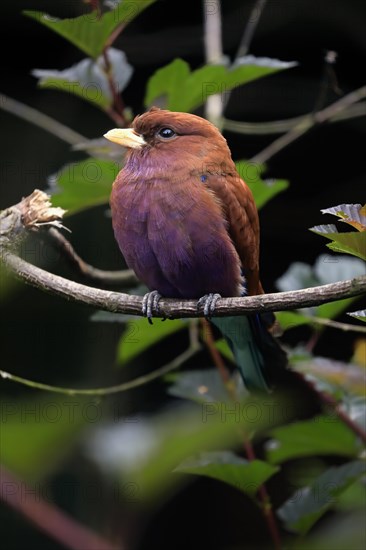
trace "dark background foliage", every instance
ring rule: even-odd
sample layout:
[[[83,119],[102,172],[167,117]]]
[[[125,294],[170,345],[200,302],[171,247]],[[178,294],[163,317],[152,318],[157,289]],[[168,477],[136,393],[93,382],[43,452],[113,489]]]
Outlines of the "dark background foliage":
[[[234,120],[261,121],[282,119],[310,112],[316,104],[324,72],[324,56],[328,49],[338,53],[335,70],[339,87],[344,94],[364,84],[366,57],[366,4],[361,0],[269,0],[258,27],[251,48],[253,55],[299,61],[299,67],[239,88],[232,93],[226,115]],[[262,246],[262,279],[267,290],[275,290],[274,281],[295,261],[313,262],[324,249],[324,241],[308,231],[311,226],[324,222],[319,209],[343,203],[363,203],[365,184],[365,116],[314,129],[268,162],[266,176],[289,179],[291,187],[261,210]],[[27,377],[67,386],[107,385],[146,369],[144,361],[138,362],[127,374],[114,369],[116,345],[121,331],[118,325],[91,324],[89,310],[19,285],[9,300],[3,302],[1,315],[2,367]],[[64,69],[84,56],[62,38],[20,14],[24,8],[49,12],[60,17],[75,16],[85,8],[78,1],[3,0],[1,7],[2,74],[1,92],[32,106],[91,138],[99,137],[114,125],[104,114],[71,94],[36,89],[36,79],[29,74],[33,68]],[[258,539],[258,527],[264,519],[243,504],[244,497],[228,488],[201,479],[187,486],[158,510],[141,510],[130,529],[135,535],[141,529],[140,548],[187,548],[196,530],[201,531],[203,548],[237,548],[242,540]],[[155,70],[181,56],[195,69],[204,63],[201,2],[177,3],[160,0],[134,21],[117,40],[116,46],[124,51],[136,71],[123,95],[125,103],[137,114],[143,111],[143,98],[146,82]],[[69,146],[55,137],[7,113],[0,111],[1,188],[0,209],[13,204],[36,188],[46,189],[47,177],[66,163],[83,158],[82,153],[70,152]],[[66,219],[74,246],[89,263],[105,269],[120,269],[122,264],[104,207],[98,207]],[[61,549],[3,506],[0,514],[7,523],[4,531],[7,549],[29,547]],[[248,0],[223,1],[223,38],[225,55],[234,56],[252,5]],[[138,402],[138,410],[155,410],[167,403],[163,383],[159,382],[124,396],[123,401],[115,400],[124,412],[134,413]],[[247,136],[226,132],[234,159],[249,158],[271,142],[275,136]],[[42,248],[36,239],[24,244],[28,259],[72,278],[76,276],[50,248]],[[353,353],[350,335],[331,332],[322,339],[317,352],[347,359]],[[121,511],[109,504],[99,519],[101,527],[109,526],[112,532],[126,527],[128,520],[120,521]],[[60,488],[67,477],[75,475],[76,465],[68,463],[53,483]],[[161,345],[149,359],[149,369],[171,353]],[[3,390],[5,397],[30,395],[29,390],[7,385]],[[71,512],[76,503],[63,493],[60,503]],[[222,492],[232,492],[228,509],[221,509]],[[171,342],[173,352],[185,345],[178,334]],[[327,103],[338,99],[334,89],[328,89]],[[83,477],[94,476],[86,467]]]

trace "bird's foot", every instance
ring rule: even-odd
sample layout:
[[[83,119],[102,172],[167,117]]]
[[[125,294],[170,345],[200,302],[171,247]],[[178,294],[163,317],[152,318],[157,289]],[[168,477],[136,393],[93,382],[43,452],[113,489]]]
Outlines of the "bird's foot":
[[[205,318],[209,318],[214,312],[217,301],[222,297],[220,294],[216,293],[210,293],[203,296],[198,300],[197,305],[197,310],[200,310],[202,307]]]
[[[145,294],[143,298],[142,307],[142,315],[148,319],[149,324],[153,324],[152,321],[153,314],[157,315],[160,313],[159,308],[159,304],[158,306],[159,301],[162,297],[158,291],[154,290]]]

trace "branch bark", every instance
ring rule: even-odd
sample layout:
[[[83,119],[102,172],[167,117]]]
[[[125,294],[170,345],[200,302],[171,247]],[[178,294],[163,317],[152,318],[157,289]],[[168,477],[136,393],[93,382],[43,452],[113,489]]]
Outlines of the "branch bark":
[[[27,262],[5,248],[0,249],[3,264],[15,275],[26,283],[43,291],[86,305],[111,312],[141,315],[142,297],[111,291],[103,290],[77,283],[46,271]],[[353,279],[300,290],[239,298],[223,298],[218,300],[215,310],[215,316],[231,315],[235,316],[261,312],[290,310],[313,306],[350,297],[359,296],[366,293],[366,276],[362,276]],[[170,318],[185,318],[202,317],[202,312],[197,311],[197,300],[168,299],[162,298],[159,303],[160,315]]]
[[[108,311],[137,315],[141,315],[142,305],[142,297],[111,291],[104,290],[80,284],[51,273],[31,264],[18,256],[11,250],[15,243],[27,234],[27,230],[37,230],[44,227],[61,226],[64,210],[52,207],[49,196],[36,189],[31,195],[12,207],[0,212],[0,258],[9,271],[25,282],[39,289],[82,304]],[[355,279],[294,291],[239,298],[222,298],[216,303],[215,316],[235,315],[234,316],[260,312],[296,309],[313,306],[349,297],[358,296],[366,292],[366,275]],[[160,315],[170,318],[202,317],[202,312],[197,310],[197,300],[168,299],[162,298],[159,303]],[[66,247],[65,240],[61,243]]]

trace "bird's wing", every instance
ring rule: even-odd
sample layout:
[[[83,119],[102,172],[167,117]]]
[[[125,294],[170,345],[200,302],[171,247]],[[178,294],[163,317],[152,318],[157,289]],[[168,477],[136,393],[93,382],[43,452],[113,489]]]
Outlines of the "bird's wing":
[[[223,174],[218,175],[212,174],[207,178],[206,185],[215,195],[219,200],[221,204],[228,223],[228,230],[232,240],[240,258],[247,283],[247,290],[250,295],[261,294],[263,291],[259,278],[259,221],[257,209],[254,200],[253,196],[249,188],[239,176],[232,174],[225,175]]]

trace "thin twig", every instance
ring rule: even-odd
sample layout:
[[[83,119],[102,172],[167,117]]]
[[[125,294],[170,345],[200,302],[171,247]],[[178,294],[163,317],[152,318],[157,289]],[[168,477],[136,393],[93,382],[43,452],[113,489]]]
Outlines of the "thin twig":
[[[307,114],[283,120],[260,122],[251,122],[237,121],[224,118],[223,121],[223,129],[236,133],[254,135],[262,135],[282,133],[291,130],[296,126],[303,123],[311,115]],[[325,122],[334,123],[346,120],[363,116],[366,116],[366,103],[353,104],[345,110],[337,113]]]
[[[204,336],[204,340],[213,361],[218,370],[224,385],[230,398],[234,402],[238,402],[238,395],[235,387],[231,382],[230,374],[220,354],[215,345],[211,327],[207,321],[203,319]],[[275,549],[281,550],[281,540],[276,520],[273,511],[272,503],[264,483],[258,489],[258,495],[261,508]],[[248,434],[242,430],[242,436],[243,446],[248,460],[252,461],[256,459],[254,448]]]
[[[141,315],[142,297],[100,289],[80,284],[48,272],[27,262],[8,250],[0,248],[0,256],[5,266],[15,275],[26,283],[43,291],[60,296],[66,299],[107,311],[137,315]],[[222,298],[217,301],[214,316],[237,315],[245,315],[251,313],[297,309],[318,305],[350,297],[359,296],[366,293],[366,276],[361,276],[350,280],[293,291],[268,294],[238,298]],[[202,317],[202,312],[197,312],[197,300],[170,299],[162,298],[159,302],[160,317],[177,318],[187,318]]]
[[[61,545],[73,550],[123,550],[124,546],[121,540],[117,546],[79,523],[48,501],[42,498],[39,492],[28,486],[25,482],[18,479],[7,469],[1,465],[0,470],[1,486],[0,497],[6,505],[10,506],[23,516],[40,530],[55,540]]]
[[[76,268],[78,272],[89,279],[109,285],[117,285],[123,287],[130,287],[137,284],[139,282],[136,276],[132,270],[128,269],[117,271],[110,271],[98,269],[84,261],[76,252],[70,243],[58,229],[51,227],[45,235],[51,237],[52,241],[62,253],[74,268]]]
[[[159,378],[168,373],[179,368],[183,364],[195,355],[200,349],[200,345],[197,346],[191,345],[188,349],[176,357],[170,362],[152,372],[129,381],[117,385],[101,388],[80,389],[76,388],[68,388],[46,384],[21,377],[13,374],[6,371],[0,370],[0,377],[11,381],[35,389],[55,393],[71,396],[96,396],[100,397],[124,392],[141,386]]]
[[[267,0],[255,0],[254,6],[251,11],[244,30],[243,35],[236,54],[232,64],[233,67],[240,58],[245,56],[248,52],[256,29],[263,11],[266,4]],[[230,99],[231,93],[229,89],[223,98],[223,111],[224,111]]]
[[[43,129],[69,144],[72,145],[87,141],[87,138],[41,112],[18,101],[3,94],[0,94],[0,109],[1,109],[27,121]]]
[[[241,57],[243,57],[247,54],[260,18],[266,4],[267,0],[256,0],[251,12],[243,34],[240,44],[235,57],[236,60]]]
[[[348,94],[322,110],[314,114],[306,117],[298,124],[287,133],[276,140],[252,158],[251,162],[262,164],[268,161],[273,156],[318,124],[322,124],[350,106],[366,97],[366,86],[364,86]]]
[[[359,333],[366,334],[366,327],[359,325],[352,325],[352,324],[335,321],[334,320],[321,317],[311,317],[309,321],[313,324],[317,324],[344,331],[345,332],[355,332]]]
[[[109,58],[108,49],[104,48],[103,52],[103,56],[105,65],[105,72],[113,100],[114,107],[107,110],[108,113],[119,126],[126,126],[127,122],[124,115],[124,104],[121,96],[118,92],[116,84],[114,80],[113,69]]]
[[[217,348],[216,348],[211,326],[207,320],[203,319],[201,320],[203,332],[203,340],[208,350],[215,365],[219,372],[225,386],[231,398],[235,401],[236,395],[234,389],[230,383],[230,374],[220,353]]]

